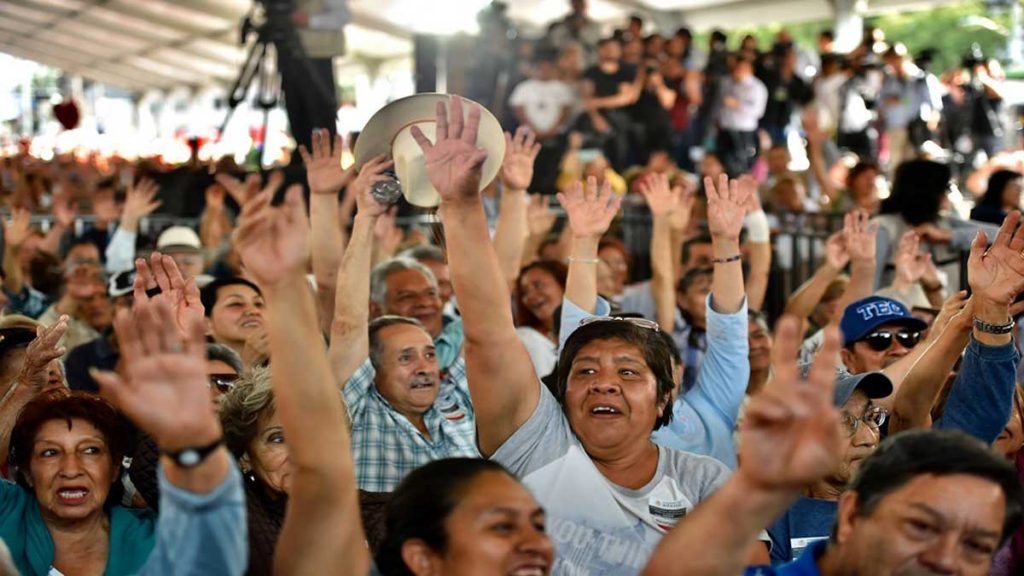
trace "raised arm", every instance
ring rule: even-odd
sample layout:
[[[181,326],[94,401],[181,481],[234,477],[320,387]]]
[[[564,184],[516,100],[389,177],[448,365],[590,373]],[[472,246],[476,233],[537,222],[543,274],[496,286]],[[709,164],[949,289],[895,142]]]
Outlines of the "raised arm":
[[[247,270],[261,287],[266,298],[272,360],[272,381],[277,411],[288,442],[288,458],[293,475],[285,522],[276,546],[274,574],[312,574],[329,565],[342,574],[366,574],[370,564],[360,519],[350,441],[344,410],[318,330],[316,304],[305,277],[310,257],[309,227],[301,186],[291,186],[279,208],[271,206],[271,194],[261,194],[244,205],[235,241]],[[330,534],[330,545],[324,545],[323,536]]]
[[[712,239],[715,262],[711,291],[712,306],[715,311],[724,314],[731,314],[739,311],[743,304],[745,295],[739,240],[745,214],[750,203],[750,194],[756,194],[756,184],[752,179],[730,180],[724,174],[720,176],[717,188],[712,178],[705,177],[705,187],[708,197],[708,226]]]
[[[3,257],[4,287],[10,294],[16,295],[20,294],[25,285],[20,262],[20,254],[21,246],[31,234],[31,214],[27,209],[17,208],[13,211],[11,218],[4,221],[4,253]]]
[[[791,294],[786,303],[784,309],[785,314],[795,316],[805,323],[821,300],[833,280],[839,275],[849,262],[849,255],[846,250],[845,237],[842,232],[836,232],[829,237],[825,246],[825,258],[812,276]]]
[[[527,189],[533,177],[533,165],[541,144],[536,143],[534,133],[525,127],[520,127],[514,137],[505,133],[506,147],[500,174],[503,186],[494,244],[504,276],[509,286],[513,286],[518,277],[528,234],[527,229]]]
[[[329,330],[334,304],[338,270],[344,248],[339,219],[338,193],[354,178],[354,169],[342,170],[341,163],[343,144],[341,135],[335,135],[332,147],[330,132],[324,129],[313,130],[311,144],[312,152],[300,145],[300,151],[305,165],[308,185],[310,189],[310,211],[313,273],[316,280],[322,313],[319,324],[325,333]]]
[[[564,298],[568,300],[583,310],[591,313],[595,312],[598,297],[597,282],[598,246],[600,239],[609,227],[621,204],[621,199],[612,193],[610,183],[606,180],[599,191],[596,179],[591,177],[587,179],[586,192],[580,182],[574,182],[566,192],[558,194],[558,199],[566,213],[568,218],[568,226],[572,234],[572,250],[569,260],[568,273]]]
[[[520,265],[525,266],[537,260],[539,256],[539,249],[553,227],[557,219],[557,215],[552,211],[548,203],[548,197],[540,194],[530,195],[526,209],[526,215],[527,237],[524,243]]]
[[[375,224],[388,207],[378,203],[369,192],[373,184],[388,179],[383,173],[393,164],[383,156],[379,156],[372,159],[362,167],[349,192],[355,196],[358,207],[350,240],[336,275],[337,280],[334,315],[331,325],[331,339],[329,354],[332,371],[339,387],[344,387],[346,382],[369,355],[368,340],[368,327],[370,288],[370,276]]]
[[[832,393],[839,347],[838,329],[827,327],[824,345],[805,382],[800,380],[794,358],[800,343],[799,320],[786,316],[777,327],[773,356],[774,376],[765,389],[752,398],[741,429],[740,458],[742,464],[725,485],[677,524],[660,542],[643,573],[647,576],[683,574],[690,576],[732,576],[743,573],[748,551],[761,531],[793,503],[803,488],[828,474],[836,465],[840,438],[838,412],[832,405]]]
[[[670,188],[667,176],[662,174],[656,174],[640,183],[640,191],[646,201],[652,216],[652,236],[650,245],[652,273],[650,289],[655,302],[656,322],[666,330],[671,330],[675,322],[676,304],[675,292],[676,270],[672,247],[673,239],[672,215],[682,213],[688,221],[695,197],[693,193],[685,194],[681,186]]]
[[[470,108],[468,118],[464,120],[462,100],[454,95],[450,101],[451,112],[446,104],[438,103],[436,140],[433,144],[416,126],[412,127],[412,134],[424,152],[428,178],[441,195],[439,214],[443,222],[453,283],[464,321],[467,374],[478,423],[478,443],[483,455],[493,454],[531,415],[539,402],[540,388],[530,357],[515,331],[510,305],[510,294],[489,236],[486,219],[479,191],[482,165],[488,153],[476,147],[480,110],[475,105]]]
[[[868,224],[869,216],[866,211],[856,210],[845,215],[843,232],[846,250],[850,258],[851,271],[849,284],[838,304],[838,310],[843,311],[849,304],[872,294],[874,290],[874,280],[876,264],[876,243],[878,234],[878,224]]]
[[[141,219],[151,214],[161,206],[162,202],[156,198],[160,187],[151,179],[145,178],[128,188],[118,227],[112,235],[105,251],[106,262],[105,267],[109,274],[132,269],[136,251],[136,241]]]
[[[756,184],[751,177],[745,176],[753,186],[749,198],[746,215],[744,219],[744,226],[747,230],[747,236],[749,273],[746,284],[746,290],[748,301],[748,310],[762,310],[768,286],[772,257],[772,250],[768,220],[762,207]]]

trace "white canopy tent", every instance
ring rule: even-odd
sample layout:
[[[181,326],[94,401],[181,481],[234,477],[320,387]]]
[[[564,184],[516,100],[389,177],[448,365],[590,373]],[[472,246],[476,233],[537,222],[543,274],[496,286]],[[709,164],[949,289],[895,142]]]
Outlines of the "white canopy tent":
[[[187,87],[196,88],[230,85],[245,57],[245,48],[239,45],[239,24],[251,7],[251,0],[0,0],[0,52],[44,64],[77,76],[139,92]],[[645,14],[669,29],[685,24],[697,29],[827,19],[849,9],[863,14],[944,4],[952,0],[588,0],[591,17],[618,26],[631,13]],[[349,55],[338,60],[341,77],[352,62],[407,60],[412,56],[412,38],[417,32],[462,31],[472,28],[475,11],[487,4],[487,0],[350,0],[353,21],[347,28]],[[539,30],[567,12],[567,0],[507,0],[509,16],[526,30]]]

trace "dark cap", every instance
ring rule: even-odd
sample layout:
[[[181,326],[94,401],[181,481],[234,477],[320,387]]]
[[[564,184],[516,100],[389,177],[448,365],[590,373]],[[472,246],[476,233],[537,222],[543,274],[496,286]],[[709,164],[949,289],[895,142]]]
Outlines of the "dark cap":
[[[902,325],[921,332],[929,326],[923,321],[912,316],[906,306],[895,300],[879,296],[870,296],[849,304],[844,311],[840,324],[840,328],[843,338],[843,344],[848,345],[861,339],[882,325],[889,324]]]

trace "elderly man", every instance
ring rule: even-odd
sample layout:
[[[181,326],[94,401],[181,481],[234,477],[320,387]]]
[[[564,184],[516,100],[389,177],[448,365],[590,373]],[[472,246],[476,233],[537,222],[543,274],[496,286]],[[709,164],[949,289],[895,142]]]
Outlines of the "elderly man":
[[[908,354],[921,340],[923,331],[928,328],[926,323],[912,315],[905,305],[895,300],[878,296],[871,296],[849,304],[844,311],[840,324],[844,346],[841,352],[842,363],[853,373],[883,370]]]
[[[457,356],[461,345],[461,320],[444,318],[436,281],[430,270],[415,260],[400,257],[380,264],[370,273],[374,224],[387,209],[370,195],[370,185],[391,164],[378,157],[364,165],[349,192],[355,194],[358,208],[351,237],[340,266],[331,335],[330,357],[351,419],[353,449],[359,489],[374,492],[391,492],[410,471],[431,461],[447,457],[479,457],[475,436],[475,417],[466,381],[464,361]],[[370,310],[375,319],[367,325]]]

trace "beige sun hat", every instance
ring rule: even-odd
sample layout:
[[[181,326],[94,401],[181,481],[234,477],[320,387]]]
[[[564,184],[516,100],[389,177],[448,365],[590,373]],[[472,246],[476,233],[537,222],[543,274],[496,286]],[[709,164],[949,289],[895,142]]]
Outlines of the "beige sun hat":
[[[367,123],[356,141],[354,157],[357,165],[361,165],[377,155],[390,154],[394,161],[394,170],[401,185],[402,192],[408,202],[415,206],[427,208],[438,206],[440,199],[439,194],[427,178],[422,151],[411,135],[411,126],[418,126],[425,136],[433,142],[436,134],[436,107],[438,102],[448,102],[450,95],[437,93],[422,93],[403,98],[390,103],[376,112]],[[483,165],[480,189],[484,189],[497,175],[504,156],[505,144],[504,133],[498,121],[487,109],[473,101],[463,98],[463,111],[466,118],[472,106],[479,106],[481,113],[477,142],[478,147],[487,150],[488,156]]]

